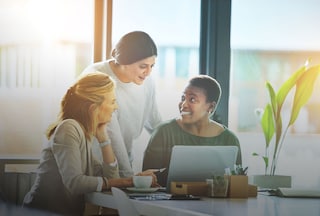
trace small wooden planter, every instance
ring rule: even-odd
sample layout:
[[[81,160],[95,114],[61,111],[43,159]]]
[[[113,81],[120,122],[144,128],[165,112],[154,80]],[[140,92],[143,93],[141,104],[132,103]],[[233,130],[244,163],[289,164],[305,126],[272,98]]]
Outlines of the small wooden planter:
[[[231,198],[248,198],[248,193],[249,189],[248,182],[248,176],[242,175],[230,175],[229,178],[230,185],[229,186],[229,191],[228,196]]]

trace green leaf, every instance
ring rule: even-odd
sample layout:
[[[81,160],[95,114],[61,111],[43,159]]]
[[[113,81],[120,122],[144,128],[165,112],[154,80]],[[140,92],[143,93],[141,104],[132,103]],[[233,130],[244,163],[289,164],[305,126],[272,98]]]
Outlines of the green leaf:
[[[267,105],[265,108],[263,115],[261,119],[261,124],[265,138],[266,145],[267,149],[269,145],[272,138],[274,134],[275,129],[274,124],[273,116],[272,113],[272,109],[270,104],[267,104]]]
[[[301,75],[305,72],[306,68],[306,66],[303,66],[300,68],[287,79],[281,86],[276,96],[278,111],[279,115],[280,115],[280,111],[285,100],[287,96],[291,89],[295,86],[297,81]]]
[[[290,120],[288,126],[292,125],[295,121],[296,120],[301,109],[307,102],[311,96],[312,92],[313,92],[314,84],[320,72],[320,66],[313,66],[306,70],[300,77],[297,81],[295,94],[294,96],[294,100],[292,108]]]
[[[272,86],[269,82],[266,82],[266,87],[269,93],[271,106],[272,106],[272,111],[275,118],[276,115],[277,108],[276,97],[275,92],[273,87]]]
[[[282,134],[283,126],[282,128],[282,123],[281,110],[279,110],[278,116],[277,116],[275,124],[276,132],[275,146],[274,149],[274,157],[275,157],[277,150]]]
[[[265,161],[265,166],[268,167],[269,163],[269,158],[267,157],[263,157],[264,163]]]

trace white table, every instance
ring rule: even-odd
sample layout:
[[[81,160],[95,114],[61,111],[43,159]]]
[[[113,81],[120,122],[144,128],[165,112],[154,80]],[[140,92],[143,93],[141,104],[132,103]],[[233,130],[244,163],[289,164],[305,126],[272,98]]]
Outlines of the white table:
[[[140,214],[156,216],[173,215],[204,215],[227,216],[235,215],[236,216],[320,216],[320,199],[304,198],[285,198],[262,195],[259,194],[257,198],[240,199],[222,198],[204,198],[195,201],[187,200],[183,201],[179,200],[140,201],[136,200],[131,200],[134,204]],[[111,192],[95,192],[86,195],[86,201],[96,205],[116,209],[116,206],[112,196]]]

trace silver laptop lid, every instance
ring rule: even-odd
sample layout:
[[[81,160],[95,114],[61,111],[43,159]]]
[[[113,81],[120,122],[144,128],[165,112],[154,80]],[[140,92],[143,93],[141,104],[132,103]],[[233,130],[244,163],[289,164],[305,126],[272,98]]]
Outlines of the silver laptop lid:
[[[208,178],[210,178],[214,175],[223,175],[225,171],[225,168],[230,168],[232,171],[236,161],[238,150],[238,146],[189,146],[177,145],[173,147],[169,166],[167,182],[167,191],[170,192],[170,187],[171,181],[188,182],[197,182],[195,181],[204,182]]]

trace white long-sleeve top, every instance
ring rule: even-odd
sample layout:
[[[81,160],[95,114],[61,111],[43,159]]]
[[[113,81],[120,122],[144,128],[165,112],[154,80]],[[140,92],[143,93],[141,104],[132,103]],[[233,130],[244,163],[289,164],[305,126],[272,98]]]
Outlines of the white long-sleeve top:
[[[148,76],[140,86],[133,83],[124,83],[119,80],[112,70],[109,64],[112,59],[106,61],[95,63],[87,67],[82,73],[88,73],[96,71],[104,72],[112,77],[116,83],[116,87],[115,91],[118,108],[113,114],[111,121],[108,125],[107,130],[112,143],[113,149],[118,161],[120,176],[124,177],[133,176],[132,162],[134,158],[133,157],[133,142],[142,132],[144,127],[149,133],[153,131],[157,125],[161,122],[161,116],[158,110],[156,99],[155,85],[151,76]],[[95,150],[99,155],[100,148],[96,147]]]

